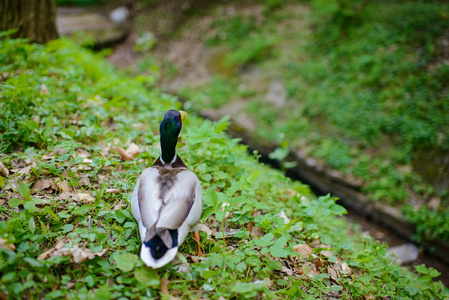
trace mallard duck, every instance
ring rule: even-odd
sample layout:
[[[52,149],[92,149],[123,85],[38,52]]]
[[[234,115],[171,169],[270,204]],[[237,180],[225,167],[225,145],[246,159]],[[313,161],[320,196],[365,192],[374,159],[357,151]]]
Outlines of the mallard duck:
[[[176,152],[176,145],[183,121],[187,114],[183,111],[169,110],[160,125],[160,135],[161,155],[152,166],[144,170],[137,182],[133,192],[131,204],[132,212],[139,226],[140,237],[142,242],[140,257],[146,265],[153,268],[159,268],[171,262],[175,257],[179,247],[184,241],[188,233],[192,231],[198,244],[198,253],[201,254],[197,226],[202,213],[202,191],[200,183],[196,175],[188,169]]]

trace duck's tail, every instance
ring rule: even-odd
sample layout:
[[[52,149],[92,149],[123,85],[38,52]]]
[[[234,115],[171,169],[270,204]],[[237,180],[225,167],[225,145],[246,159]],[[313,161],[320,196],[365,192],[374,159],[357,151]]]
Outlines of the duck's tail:
[[[148,266],[156,269],[161,267],[167,264],[172,261],[175,257],[177,253],[178,249],[178,231],[169,229],[162,229],[148,241],[144,241],[142,245],[141,252],[141,258],[144,263]]]

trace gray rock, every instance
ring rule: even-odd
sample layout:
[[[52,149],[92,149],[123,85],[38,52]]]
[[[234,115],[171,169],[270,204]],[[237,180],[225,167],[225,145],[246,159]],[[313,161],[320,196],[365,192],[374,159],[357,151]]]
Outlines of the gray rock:
[[[277,79],[273,80],[272,80],[270,84],[269,89],[265,97],[266,100],[271,103],[276,107],[284,107],[287,102],[287,92],[281,80]]]
[[[125,21],[129,15],[129,12],[127,8],[123,6],[115,9],[111,12],[109,16],[110,20],[117,23],[121,23]]]
[[[387,254],[394,257],[394,261],[398,261],[403,264],[408,263],[415,261],[418,257],[419,253],[419,250],[415,245],[411,244],[404,244],[402,245],[390,248],[387,250]],[[396,256],[395,258],[394,255]]]

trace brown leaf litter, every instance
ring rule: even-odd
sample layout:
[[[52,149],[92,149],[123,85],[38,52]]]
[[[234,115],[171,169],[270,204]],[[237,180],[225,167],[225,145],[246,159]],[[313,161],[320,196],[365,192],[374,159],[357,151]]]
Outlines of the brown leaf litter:
[[[8,168],[6,168],[4,164],[0,161],[0,172],[3,176],[7,176],[9,175],[9,171]]]
[[[0,238],[0,248],[13,251],[16,249],[15,245],[10,243],[6,243],[9,242],[5,239]]]
[[[140,153],[140,149],[139,146],[134,143],[131,143],[125,151],[122,147],[117,146],[113,148],[120,156],[120,158],[124,161],[129,161],[134,160],[134,157],[138,155]]]
[[[64,239],[58,240],[57,244],[52,248],[44,252],[36,258],[40,260],[46,259],[57,256],[70,256],[71,260],[75,263],[80,263],[92,259],[96,256],[101,257],[106,253],[107,249],[103,249],[102,251],[94,253],[90,249],[86,248],[80,248],[78,244],[74,244],[72,248],[65,248],[63,247],[72,243],[69,240]]]

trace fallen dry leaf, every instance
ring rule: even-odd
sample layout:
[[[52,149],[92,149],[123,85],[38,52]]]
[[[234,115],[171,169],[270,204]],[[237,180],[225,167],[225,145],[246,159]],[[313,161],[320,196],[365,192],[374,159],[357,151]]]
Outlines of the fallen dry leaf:
[[[5,190],[18,190],[19,186],[19,184],[17,180],[15,179],[9,179],[5,187]]]
[[[440,207],[441,203],[441,198],[437,197],[432,197],[430,201],[429,201],[427,205],[433,210],[437,210]]]
[[[186,273],[190,272],[190,265],[189,263],[185,263],[181,261],[177,256],[173,262],[172,261],[173,265],[173,269],[177,271],[175,272],[182,273]],[[183,255],[183,254],[178,253],[178,254]]]
[[[13,251],[16,249],[15,245],[10,243],[9,244],[7,243],[8,241],[4,239],[0,238],[0,248],[1,248]]]
[[[77,197],[78,197],[79,201],[83,202],[85,204],[93,204],[95,199],[93,197],[86,193],[76,193]]]
[[[109,193],[116,194],[120,193],[120,189],[116,189],[112,188],[113,189],[106,189],[106,191],[104,192]]]
[[[333,252],[332,251],[322,250],[320,253],[321,255],[327,258],[330,258],[333,254]]]
[[[208,238],[215,233],[206,225],[204,224],[199,224],[198,229],[199,230],[205,232],[206,232]]]
[[[76,282],[70,281],[72,282],[68,282],[67,285],[66,285],[68,289],[69,289],[73,288],[76,284]]]
[[[9,171],[0,160],[0,172],[3,176],[7,176],[9,175]]]
[[[63,192],[55,199],[60,200],[66,200],[70,198],[76,199],[74,198],[76,198],[74,193],[67,192]]]
[[[77,151],[77,155],[84,158],[87,158],[92,156],[89,152],[83,149],[78,149]]]
[[[48,89],[45,84],[46,83],[42,83],[41,86],[40,94],[45,95],[49,94],[48,93]]]
[[[320,273],[321,272],[317,271],[315,265],[310,263],[307,263],[301,266],[303,267],[300,269],[300,273],[307,275],[310,278],[314,278],[314,275],[319,275]]]
[[[169,294],[168,287],[168,283],[169,285],[170,281],[164,277],[162,277],[161,280],[161,293],[167,295]]]
[[[0,300],[7,300],[8,298],[1,290],[0,293]]]
[[[102,251],[94,253],[89,249],[85,248],[79,248],[78,244],[74,244],[72,248],[65,248],[63,247],[71,241],[59,240],[54,248],[47,250],[37,257],[37,260],[41,260],[57,256],[71,256],[71,260],[76,263],[80,263],[84,261],[93,259],[96,256],[102,257],[106,253],[107,249],[103,249]]]
[[[139,146],[134,143],[131,143],[126,150],[126,152],[129,156],[134,157],[140,153],[140,149]]]
[[[337,279],[341,277],[341,276],[337,269],[336,271],[335,269],[330,267],[329,265],[328,268],[328,273],[333,280],[337,281]]]
[[[126,204],[122,199],[121,201],[115,204],[113,208],[114,212],[116,210],[122,209],[122,207],[126,205]]]
[[[127,153],[124,149],[118,146],[114,147],[114,150],[119,153],[121,159],[125,161],[129,161],[133,160],[133,157]]]
[[[297,192],[292,189],[287,189],[289,190],[285,190],[284,193],[286,196],[291,197],[297,194]]]
[[[250,235],[253,236],[262,237],[264,234],[264,232],[262,228],[257,226],[252,226],[254,227],[251,227]]]
[[[311,255],[313,251],[312,250],[307,244],[300,244],[293,247],[293,250],[302,256],[302,257],[307,258]]]
[[[69,193],[70,191],[70,187],[67,181],[65,180],[61,181],[60,181],[56,183],[56,185],[59,189],[61,192],[65,193]]]
[[[343,272],[344,272],[349,276],[353,275],[352,274],[352,270],[351,269],[346,262],[343,262],[341,266]]]
[[[196,263],[201,261],[205,259],[205,257],[203,256],[198,256],[192,255],[189,257],[193,260],[192,261]]]
[[[290,269],[284,266],[282,266],[282,272],[286,274],[287,276],[291,276],[293,275],[293,271]]]
[[[268,278],[264,278],[264,280],[266,283],[267,287],[271,287],[273,285],[273,281],[272,280]]]
[[[36,115],[33,115],[31,118],[32,120],[39,124],[40,122],[40,116]]]
[[[92,160],[87,158],[84,158],[83,161],[84,164],[91,164],[92,162]]]
[[[78,181],[81,186],[88,186],[90,183],[90,181],[87,174],[83,173],[79,174],[77,174],[78,176]]]
[[[288,218],[284,211],[281,210],[280,214],[279,212],[279,216],[284,220],[284,224],[288,224],[290,222],[290,218]]]
[[[31,170],[31,167],[33,166],[28,166],[26,167],[21,169],[17,171],[18,174],[22,174],[26,175],[24,174],[29,174]]]
[[[34,183],[31,189],[32,192],[38,192],[43,190],[46,189],[50,188],[52,184],[51,183],[51,179],[40,179]]]

